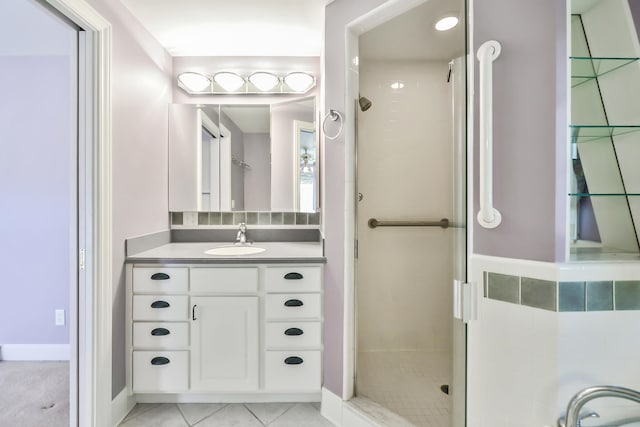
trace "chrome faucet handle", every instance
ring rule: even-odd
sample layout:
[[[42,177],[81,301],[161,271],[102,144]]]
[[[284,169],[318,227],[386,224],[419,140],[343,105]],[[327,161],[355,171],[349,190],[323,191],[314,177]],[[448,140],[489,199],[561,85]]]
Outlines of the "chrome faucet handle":
[[[590,418],[598,418],[600,417],[598,413],[587,408],[583,408],[580,412],[577,427],[581,427],[583,419],[584,420]],[[559,427],[569,427],[567,426],[566,425],[565,416],[559,418],[557,422],[558,426]]]
[[[247,226],[245,222],[240,222],[239,225],[239,231],[243,232],[244,234],[247,230]]]

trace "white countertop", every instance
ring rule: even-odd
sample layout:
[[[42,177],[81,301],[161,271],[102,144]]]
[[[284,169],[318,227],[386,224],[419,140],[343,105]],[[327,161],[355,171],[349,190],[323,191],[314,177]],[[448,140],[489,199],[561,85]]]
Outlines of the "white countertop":
[[[322,244],[318,242],[255,242],[253,246],[267,249],[258,254],[226,256],[204,254],[206,251],[213,248],[233,245],[233,243],[225,242],[197,242],[193,243],[171,243],[128,256],[126,263],[161,263],[165,264],[178,263],[220,263],[224,264],[241,263],[325,263],[326,259],[323,255]]]

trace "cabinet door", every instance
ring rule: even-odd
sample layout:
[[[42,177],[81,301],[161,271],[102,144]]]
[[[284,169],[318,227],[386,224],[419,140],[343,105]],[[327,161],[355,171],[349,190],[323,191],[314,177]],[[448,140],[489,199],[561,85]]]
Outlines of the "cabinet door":
[[[194,319],[192,323],[191,382],[193,390],[206,391],[223,391],[254,390],[258,388],[259,344],[258,319],[258,297],[191,297]]]

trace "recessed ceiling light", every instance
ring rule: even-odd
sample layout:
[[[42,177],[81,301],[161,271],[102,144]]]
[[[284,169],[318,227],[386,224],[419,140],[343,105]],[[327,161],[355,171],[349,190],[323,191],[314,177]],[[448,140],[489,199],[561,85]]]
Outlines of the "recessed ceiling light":
[[[315,79],[312,75],[302,72],[293,72],[284,77],[284,83],[288,86],[293,90],[297,92],[304,92],[310,88],[314,84]]]
[[[186,87],[189,91],[194,92],[199,92],[203,91],[209,87],[212,81],[207,77],[201,74],[193,72],[185,72],[178,75],[178,79],[181,84]]]
[[[224,89],[229,92],[233,92],[241,88],[245,83],[245,79],[237,74],[230,72],[218,72],[213,77],[214,81]]]
[[[404,83],[399,81],[394,81],[396,82],[392,82],[390,86],[392,89],[396,90],[404,88],[405,84]]]
[[[281,80],[275,75],[271,73],[265,72],[255,72],[248,77],[249,81],[259,90],[265,92],[273,89]]]
[[[441,31],[445,31],[454,28],[458,23],[458,18],[455,16],[445,16],[436,22],[435,27],[436,30]]]

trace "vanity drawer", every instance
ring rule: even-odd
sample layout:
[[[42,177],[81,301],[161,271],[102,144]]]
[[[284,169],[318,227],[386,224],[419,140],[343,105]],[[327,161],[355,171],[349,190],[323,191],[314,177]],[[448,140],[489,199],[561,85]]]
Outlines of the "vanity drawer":
[[[188,268],[159,268],[133,267],[133,291],[139,293],[182,293],[188,291]]]
[[[142,347],[153,348],[164,348],[187,347],[189,344],[189,323],[183,323],[155,322],[153,323],[143,322],[133,322],[133,346],[138,348]]]
[[[321,316],[321,295],[317,293],[315,294],[274,294],[266,295],[265,302],[265,315],[267,319],[293,319],[308,318],[319,319]]]
[[[266,328],[265,341],[268,348],[278,347],[285,348],[318,347],[322,346],[321,331],[321,322],[271,322],[266,324]]]
[[[291,266],[289,267],[271,267],[267,268],[265,273],[266,281],[266,292],[320,292],[322,279],[322,267],[303,267]]]
[[[321,386],[321,351],[267,351],[265,359],[265,389],[269,391],[319,391]]]
[[[175,392],[186,391],[188,387],[189,368],[188,363],[188,351],[133,351],[133,392]]]
[[[191,288],[192,292],[206,293],[211,292],[240,293],[246,293],[257,292],[258,288],[258,268],[254,267],[205,267],[201,268],[197,267],[192,267],[190,274]]]
[[[188,320],[188,296],[157,295],[133,295],[133,320],[170,321],[184,321]]]

